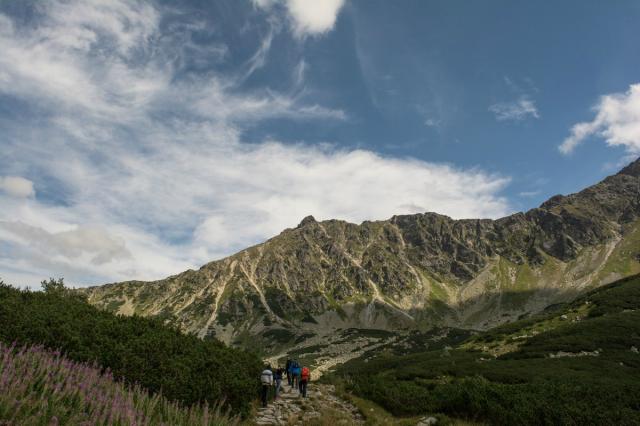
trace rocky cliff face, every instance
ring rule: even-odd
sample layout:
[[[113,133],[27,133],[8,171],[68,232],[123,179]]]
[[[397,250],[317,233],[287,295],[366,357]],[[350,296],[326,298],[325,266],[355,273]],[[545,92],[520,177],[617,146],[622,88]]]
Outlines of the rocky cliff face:
[[[337,220],[318,222],[312,216],[305,218],[296,229],[287,229],[274,238],[224,259],[206,264],[197,271],[192,270],[155,282],[130,281],[91,288],[85,291],[91,303],[119,313],[160,317],[202,337],[212,336],[237,344],[260,338],[265,342],[302,343],[311,337],[330,336],[336,329],[371,328],[387,330],[424,329],[439,326],[466,328],[485,328],[573,297],[582,290],[640,271],[640,158],[618,173],[591,187],[570,196],[554,196],[537,208],[496,220],[456,220],[435,213],[395,216],[388,220],[353,224]]]

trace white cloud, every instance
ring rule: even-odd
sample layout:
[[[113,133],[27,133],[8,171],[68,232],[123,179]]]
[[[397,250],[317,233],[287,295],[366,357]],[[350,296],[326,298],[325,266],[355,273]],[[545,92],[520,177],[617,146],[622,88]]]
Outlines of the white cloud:
[[[627,92],[611,94],[603,96],[594,108],[596,116],[592,121],[577,123],[571,129],[571,133],[558,148],[564,154],[569,154],[589,136],[601,136],[609,146],[622,146],[631,154],[640,154],[640,84],[632,84]]]
[[[285,8],[290,21],[293,33],[298,37],[303,37],[309,35],[320,35],[328,32],[334,27],[337,17],[346,0],[253,0],[254,4],[258,7],[268,10],[273,10],[275,6],[282,4]]]
[[[332,29],[335,23],[338,13],[344,4],[344,0],[318,0],[314,1],[302,0],[287,0],[287,8],[291,17],[294,22],[294,32],[300,36],[307,34],[315,35],[324,33]]]
[[[0,273],[0,277],[6,282],[23,286],[37,287],[41,279],[49,277],[64,277],[71,284],[103,283],[115,279],[121,280],[125,277],[168,275],[193,266],[191,262],[186,261],[181,249],[165,244],[153,235],[121,224],[111,223],[103,217],[93,217],[102,221],[102,225],[81,224],[87,206],[77,205],[70,209],[53,208],[36,202],[17,204],[2,200],[9,217],[13,213],[21,214],[20,220],[0,220]]]
[[[521,121],[530,117],[535,118],[539,118],[539,114],[534,101],[530,99],[525,95],[519,97],[516,101],[499,103],[494,104],[489,107],[489,110],[495,114],[496,120],[501,121]]]
[[[21,197],[21,198],[34,196],[35,194],[33,182],[29,180],[22,177],[12,176],[8,176],[4,177],[0,176],[0,191],[4,192],[9,195],[13,197]]]
[[[244,75],[223,75],[212,69],[203,74],[182,76],[176,72],[175,58],[182,64],[185,55],[202,54],[198,49],[184,50],[182,40],[171,39],[171,34],[160,34],[160,12],[144,3],[124,2],[101,4],[78,2],[50,2],[35,28],[17,30],[11,20],[0,15],[0,67],[8,79],[0,78],[0,93],[8,93],[39,108],[44,113],[35,120],[25,118],[11,123],[2,143],[4,173],[28,177],[38,190],[34,197],[33,184],[24,186],[17,197],[5,188],[0,193],[0,274],[5,280],[16,279],[15,284],[32,284],[33,277],[64,276],[72,285],[131,279],[156,279],[202,264],[263,240],[313,214],[318,219],[338,218],[356,222],[426,209],[458,217],[498,217],[511,210],[499,193],[509,180],[481,171],[408,159],[386,158],[365,150],[339,150],[329,144],[315,146],[256,140],[246,143],[242,134],[246,125],[275,116],[296,120],[345,120],[346,112],[267,90],[241,91],[236,83]],[[140,23],[136,30],[125,23]]]
[[[3,30],[0,30],[0,69],[4,70],[4,76],[0,81],[0,91],[27,98],[36,98],[41,102],[49,102],[51,107],[87,110],[96,117],[121,118],[130,116],[132,107],[143,107],[157,91],[168,84],[167,70],[156,67],[131,67],[126,64],[140,52],[148,48],[150,36],[158,28],[159,16],[156,10],[144,2],[128,2],[116,0],[108,2],[93,1],[67,2],[51,1],[41,8],[47,19],[37,28],[29,32],[18,31],[13,25],[2,24],[10,20],[6,17],[0,20]],[[108,45],[110,54],[104,51]]]
[[[272,7],[281,0],[252,0],[253,2],[257,7],[267,9]]]
[[[79,226],[74,229],[58,232],[49,232],[41,228],[25,224],[19,221],[5,222],[0,220],[0,234],[5,242],[12,242],[22,245],[26,245],[43,257],[48,256],[52,258],[59,256],[70,261],[74,261],[86,254],[90,263],[97,266],[119,259],[125,259],[131,256],[123,240],[114,238],[100,227]]]
[[[440,127],[440,126],[442,123],[442,121],[438,119],[431,118],[427,118],[425,121],[425,125],[428,127]]]

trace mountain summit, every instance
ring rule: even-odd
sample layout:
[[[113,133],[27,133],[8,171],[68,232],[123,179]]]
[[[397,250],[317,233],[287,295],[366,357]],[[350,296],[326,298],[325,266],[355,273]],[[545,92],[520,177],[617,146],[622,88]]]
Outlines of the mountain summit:
[[[640,177],[640,157],[633,162],[624,168],[618,173],[620,174],[629,175],[631,176]]]
[[[224,341],[241,344],[248,337],[283,337],[300,342],[311,336],[329,335],[338,329],[371,328],[384,330],[427,329],[437,326],[482,329],[538,311],[551,304],[572,299],[582,291],[640,271],[640,159],[616,174],[576,194],[554,196],[537,208],[496,220],[482,219],[456,220],[434,213],[395,216],[385,221],[367,221],[357,225],[338,220],[317,221],[309,215],[295,229],[288,229],[272,239],[228,257],[159,281],[151,282],[130,281],[85,289],[89,302],[114,312],[159,317],[201,337],[214,336]]]

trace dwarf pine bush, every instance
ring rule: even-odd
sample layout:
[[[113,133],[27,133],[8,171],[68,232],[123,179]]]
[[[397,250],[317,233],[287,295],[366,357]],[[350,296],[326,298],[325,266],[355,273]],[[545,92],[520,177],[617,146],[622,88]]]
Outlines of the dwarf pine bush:
[[[563,321],[555,328],[540,332],[524,341],[514,351],[495,358],[489,354],[474,350],[467,350],[462,346],[446,352],[440,349],[404,355],[381,355],[366,361],[355,359],[339,367],[333,379],[345,384],[346,390],[360,397],[373,401],[397,416],[412,416],[440,413],[451,417],[497,425],[640,425],[640,311],[640,274],[589,292],[558,310],[482,333],[472,339],[487,345],[508,341],[508,335],[521,335],[524,329],[586,306],[588,310],[580,321]],[[569,356],[557,357],[558,352]]]
[[[79,296],[55,283],[41,292],[19,290],[0,283],[0,340],[6,344],[16,341],[18,345],[41,345],[48,349],[59,349],[67,359],[78,362],[93,363],[111,371],[116,380],[122,380],[129,385],[138,384],[153,394],[160,393],[169,400],[185,406],[207,402],[211,405],[221,401],[236,414],[246,417],[250,411],[252,402],[259,394],[259,376],[262,364],[258,357],[245,351],[228,347],[213,339],[204,341],[193,335],[187,335],[157,319],[150,319],[137,316],[124,317],[96,309]]]

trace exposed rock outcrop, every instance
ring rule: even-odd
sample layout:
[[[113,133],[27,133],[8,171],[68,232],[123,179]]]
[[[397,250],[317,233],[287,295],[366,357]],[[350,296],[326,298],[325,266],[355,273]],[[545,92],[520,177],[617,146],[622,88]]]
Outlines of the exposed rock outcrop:
[[[156,282],[132,281],[85,289],[91,303],[116,312],[159,317],[201,337],[213,336],[237,344],[261,342],[294,345],[305,339],[305,334],[321,335],[337,328],[427,328],[438,325],[472,328],[484,328],[542,309],[549,304],[572,298],[580,291],[640,271],[637,255],[640,244],[640,158],[618,173],[576,194],[554,196],[537,208],[496,220],[482,219],[457,220],[434,213],[395,216],[386,221],[367,221],[357,225],[338,220],[318,221],[308,215],[295,229],[288,229],[272,239],[231,256]]]

